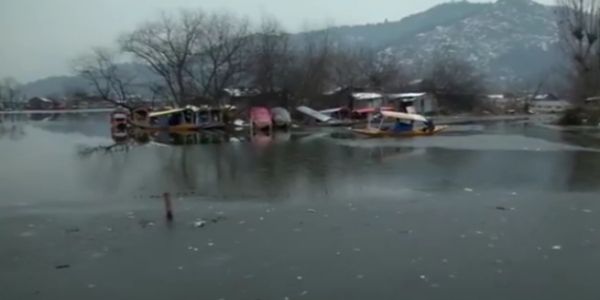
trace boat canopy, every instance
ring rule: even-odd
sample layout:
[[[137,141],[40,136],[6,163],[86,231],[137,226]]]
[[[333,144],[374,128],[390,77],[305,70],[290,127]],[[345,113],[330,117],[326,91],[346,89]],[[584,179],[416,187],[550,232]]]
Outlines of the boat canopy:
[[[381,114],[385,117],[389,118],[393,118],[402,120],[406,120],[424,122],[428,122],[427,118],[423,116],[416,114],[410,114],[398,112],[386,111],[382,111]]]
[[[353,113],[360,114],[371,114],[376,113],[380,111],[389,111],[393,110],[393,107],[380,107],[378,108],[370,107],[368,108],[363,108],[354,110]]]
[[[322,114],[326,114],[327,115],[343,111],[347,111],[348,109],[344,107],[337,107],[339,108],[334,108],[318,111]]]
[[[396,94],[388,94],[386,95],[388,100],[392,101],[396,101],[411,102],[418,98],[423,97],[428,94],[424,93],[398,93]]]
[[[379,93],[374,93],[362,92],[360,93],[352,93],[352,97],[354,100],[365,101],[369,101],[381,99],[384,97],[383,95]]]
[[[178,109],[173,109],[162,111],[161,111],[150,113],[150,116],[151,118],[164,116],[173,114],[180,113],[188,109],[186,108],[176,108]]]
[[[297,110],[298,111],[315,119],[321,122],[328,122],[332,120],[333,120],[333,118],[327,115],[310,108],[306,106],[300,106],[296,108]]]

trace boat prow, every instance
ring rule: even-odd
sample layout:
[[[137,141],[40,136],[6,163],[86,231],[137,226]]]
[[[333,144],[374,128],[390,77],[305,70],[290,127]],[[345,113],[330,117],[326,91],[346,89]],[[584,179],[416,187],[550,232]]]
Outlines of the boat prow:
[[[379,129],[375,128],[359,129],[352,129],[353,133],[364,136],[373,138],[394,137],[411,137],[432,136],[437,134],[447,129],[449,126],[437,126],[432,130],[423,129],[421,130],[415,130],[404,132],[393,132]]]

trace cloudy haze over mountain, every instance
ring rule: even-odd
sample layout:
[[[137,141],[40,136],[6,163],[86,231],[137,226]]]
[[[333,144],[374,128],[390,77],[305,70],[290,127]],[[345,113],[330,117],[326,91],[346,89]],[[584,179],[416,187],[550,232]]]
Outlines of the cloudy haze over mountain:
[[[322,27],[326,25],[342,25],[376,23],[382,22],[386,19],[393,21],[427,9],[444,1],[438,0],[403,1],[389,0],[350,1],[344,0],[314,0],[292,1],[269,0],[86,0],[0,0],[0,35],[2,39],[0,50],[0,77],[12,76],[21,81],[29,81],[52,75],[63,75],[69,73],[69,60],[94,46],[110,46],[122,32],[132,29],[135,25],[156,15],[160,10],[171,10],[181,8],[195,8],[199,7],[209,10],[218,10],[225,9],[254,18],[259,18],[262,13],[277,16],[289,31],[299,31],[308,28]],[[544,0],[547,5],[554,0]]]

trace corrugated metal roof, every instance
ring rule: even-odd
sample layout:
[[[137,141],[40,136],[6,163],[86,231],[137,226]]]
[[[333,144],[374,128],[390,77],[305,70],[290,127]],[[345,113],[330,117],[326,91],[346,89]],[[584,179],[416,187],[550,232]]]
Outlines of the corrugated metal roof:
[[[352,96],[355,100],[363,100],[365,101],[370,100],[374,100],[378,99],[383,98],[383,95],[379,93],[353,93]]]

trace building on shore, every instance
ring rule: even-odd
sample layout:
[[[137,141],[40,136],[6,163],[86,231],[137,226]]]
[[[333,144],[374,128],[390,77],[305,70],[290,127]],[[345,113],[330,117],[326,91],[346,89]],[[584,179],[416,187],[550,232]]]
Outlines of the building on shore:
[[[563,99],[561,99],[555,95],[551,94],[542,94],[538,95],[535,95],[530,103],[530,107],[529,108],[531,112],[539,114],[552,114],[561,113],[567,110],[572,107],[572,103]]]
[[[420,114],[427,115],[436,114],[439,110],[439,105],[437,99],[434,94],[422,92],[417,93],[406,93],[386,94],[385,97],[389,107],[392,107],[396,111]]]
[[[26,109],[33,110],[51,110],[55,109],[59,106],[58,102],[52,99],[47,98],[43,97],[35,97],[28,100],[26,105]]]

